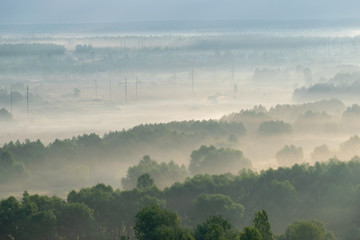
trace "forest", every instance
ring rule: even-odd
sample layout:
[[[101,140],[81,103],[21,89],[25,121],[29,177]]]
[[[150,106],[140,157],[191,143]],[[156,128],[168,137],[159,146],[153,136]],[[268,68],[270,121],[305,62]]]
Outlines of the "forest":
[[[360,139],[358,135],[349,135],[358,128],[356,123],[360,117],[359,106],[355,104],[347,108],[340,100],[332,99],[303,104],[277,105],[268,110],[262,106],[256,106],[251,109],[244,109],[239,112],[227,114],[217,120],[202,120],[176,121],[165,123],[142,124],[128,129],[107,132],[103,136],[93,133],[80,135],[72,138],[56,139],[49,143],[44,143],[40,140],[11,141],[4,144],[0,149],[0,178],[1,198],[21,192],[25,189],[46,192],[64,197],[71,189],[94,185],[100,181],[129,190],[136,186],[137,177],[145,173],[151,174],[160,190],[177,182],[182,182],[188,177],[192,177],[198,174],[218,174],[229,173],[236,174],[244,168],[259,171],[272,167],[291,166],[296,163],[305,163],[312,164],[334,158],[348,160],[359,154]],[[345,135],[344,141],[336,141],[337,147],[327,145],[328,137],[337,138]],[[3,109],[3,121],[11,121],[11,114]],[[316,133],[324,138],[308,140],[307,134]]]
[[[12,196],[2,200],[0,204],[0,239],[152,239],[314,239],[358,239],[360,235],[359,221],[360,217],[359,203],[360,160],[357,156],[345,163],[334,158],[322,163],[317,162],[313,165],[303,164],[296,164],[291,167],[283,167],[256,172],[249,170],[243,170],[236,174],[205,175],[201,174],[189,177],[183,182],[177,182],[161,191],[156,185],[156,181],[147,173],[139,176],[135,187],[129,190],[114,189],[108,185],[102,184],[70,191],[65,200],[55,196],[32,194],[25,191],[19,200]]]

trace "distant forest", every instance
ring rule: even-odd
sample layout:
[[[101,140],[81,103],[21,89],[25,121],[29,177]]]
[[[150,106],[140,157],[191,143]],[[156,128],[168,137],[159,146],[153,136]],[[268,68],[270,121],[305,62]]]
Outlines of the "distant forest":
[[[360,198],[360,160],[359,156],[360,139],[356,134],[339,145],[339,150],[335,151],[324,145],[315,147],[311,155],[313,163],[303,163],[304,154],[302,148],[288,143],[291,136],[295,133],[310,131],[326,132],[334,127],[334,116],[338,116],[335,124],[349,126],[359,118],[359,105],[346,108],[342,101],[332,100],[296,105],[278,105],[268,110],[260,106],[223,116],[220,120],[188,121],[141,125],[125,130],[110,132],[101,137],[95,133],[81,135],[70,139],[56,140],[45,146],[40,140],[6,143],[0,150],[0,185],[3,195],[0,204],[0,239],[217,239],[230,239],[329,240],[334,239],[355,240],[360,238],[360,210],[358,205]],[[275,155],[280,168],[260,171],[254,170],[252,161],[238,149],[239,140],[287,143]],[[30,192],[60,188],[69,185],[73,190],[65,189],[67,197],[39,195]],[[175,160],[184,155],[189,159],[188,164],[181,164]],[[154,153],[158,156],[164,155],[168,161],[151,158]],[[18,194],[28,188],[20,198]],[[351,159],[346,162],[336,158]],[[304,231],[312,236],[303,236]]]

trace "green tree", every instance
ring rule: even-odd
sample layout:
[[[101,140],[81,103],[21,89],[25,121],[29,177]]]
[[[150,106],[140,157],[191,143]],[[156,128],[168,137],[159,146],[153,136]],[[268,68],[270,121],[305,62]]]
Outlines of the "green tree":
[[[69,203],[63,205],[62,209],[57,212],[57,216],[58,222],[57,221],[58,234],[63,237],[69,240],[96,239],[96,223],[93,217],[91,209],[83,203]]]
[[[138,177],[138,178],[136,186],[138,189],[143,190],[150,187],[154,185],[154,181],[150,176],[148,173],[146,173],[142,175]]]
[[[67,199],[69,203],[84,203],[93,210],[93,216],[98,224],[98,232],[103,235],[107,218],[111,214],[112,210],[109,205],[111,200],[113,196],[112,197],[113,190],[111,186],[100,183],[95,186],[90,188],[82,188],[79,192],[71,191],[68,195]]]
[[[156,205],[149,206],[151,207],[146,206],[136,214],[136,220],[134,229],[135,231],[136,238],[140,240],[151,240],[168,239],[181,240],[179,239],[189,240],[193,239],[191,235],[181,228],[178,217],[175,212],[165,209],[163,209]]]
[[[18,234],[20,233],[21,229],[19,229],[22,215],[21,214],[21,206],[20,202],[13,197],[10,197],[0,202],[0,239],[17,239]]]
[[[227,218],[236,226],[240,224],[243,217],[244,212],[244,208],[241,204],[233,202],[231,198],[228,196],[220,194],[200,194],[195,200],[190,214],[194,223],[199,223],[205,221],[209,217],[213,215],[221,215]]]
[[[243,231],[243,232],[240,233],[240,240],[263,240],[263,239],[260,233],[256,228],[252,227],[245,227]]]
[[[133,166],[128,169],[126,178],[121,178],[121,183],[124,189],[129,190],[133,189],[136,186],[138,178],[139,177],[144,174],[149,174],[154,180],[157,186],[161,188],[168,186],[176,182],[182,182],[190,174],[184,165],[180,166],[171,161],[167,163],[164,162],[160,163],[152,159],[146,154],[140,161],[137,165]]]
[[[308,221],[304,220],[297,220],[295,221],[287,227],[285,234],[285,240],[305,240],[303,239],[310,240],[335,240],[335,238],[332,232],[327,231],[324,225],[320,221],[313,219]]]
[[[191,155],[191,159],[189,167],[189,171],[194,175],[197,174],[217,174],[230,172],[232,173],[236,173],[242,169],[247,168],[251,168],[251,162],[242,155],[244,154],[240,151],[228,148],[225,149],[223,148],[218,149],[211,145],[210,147],[202,145],[199,149],[192,152]]]
[[[237,239],[237,235],[236,231],[231,223],[228,219],[225,219],[220,215],[216,216],[210,216],[204,223],[197,225],[196,229],[195,230],[194,236],[196,240],[210,240],[214,239],[219,240],[233,240]]]
[[[255,217],[253,221],[253,227],[258,230],[262,237],[262,240],[273,240],[273,232],[272,234],[269,218],[267,212],[264,210],[255,213]]]

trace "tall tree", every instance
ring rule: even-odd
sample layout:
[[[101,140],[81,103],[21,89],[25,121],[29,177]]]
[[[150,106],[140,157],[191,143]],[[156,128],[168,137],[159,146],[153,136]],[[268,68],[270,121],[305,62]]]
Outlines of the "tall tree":
[[[154,182],[154,181],[150,176],[148,173],[146,173],[138,177],[137,183],[136,187],[141,190],[143,190],[152,186],[153,186]]]
[[[263,239],[260,233],[256,228],[252,227],[245,227],[243,231],[243,232],[240,233],[240,240],[263,240]]]
[[[236,231],[231,223],[228,219],[224,219],[223,217],[219,215],[220,216],[210,216],[203,224],[199,224],[196,228],[195,231],[194,236],[196,240],[208,240],[212,239],[221,240],[230,240],[237,239],[237,235]]]
[[[274,236],[271,230],[271,228],[269,218],[267,212],[264,210],[255,213],[255,217],[253,221],[253,224],[254,228],[258,230],[261,235],[263,240],[273,240]]]
[[[144,207],[141,211],[136,214],[136,222],[134,227],[136,238],[139,240],[157,240],[161,239],[178,240],[192,240],[193,238],[189,232],[184,229],[180,226],[179,219],[175,212],[165,209],[163,209],[156,205],[153,205],[149,207]]]

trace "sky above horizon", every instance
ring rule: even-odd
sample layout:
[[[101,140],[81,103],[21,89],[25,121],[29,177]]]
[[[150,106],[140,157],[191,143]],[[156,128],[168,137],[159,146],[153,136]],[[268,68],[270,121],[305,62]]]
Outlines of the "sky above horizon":
[[[122,0],[13,0],[0,0],[0,24],[33,24],[56,23],[98,23],[111,22],[144,21],[185,20],[239,20],[248,19],[271,20],[286,20],[309,19],[330,20],[354,18],[359,18],[358,9],[360,9],[360,1],[354,0],[331,1],[327,0],[304,0],[300,1],[290,0],[253,0],[249,1],[233,0]]]

